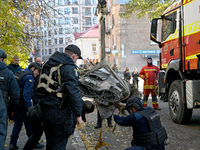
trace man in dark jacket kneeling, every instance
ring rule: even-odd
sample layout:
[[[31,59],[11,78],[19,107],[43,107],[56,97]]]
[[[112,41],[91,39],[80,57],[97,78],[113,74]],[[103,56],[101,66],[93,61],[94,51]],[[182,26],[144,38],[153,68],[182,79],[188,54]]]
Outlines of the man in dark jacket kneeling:
[[[153,149],[164,150],[165,148],[164,142],[167,138],[167,134],[165,128],[161,125],[160,118],[159,114],[153,109],[150,107],[143,108],[144,105],[139,97],[131,97],[131,98],[127,100],[126,104],[122,103],[118,103],[118,106],[126,108],[127,111],[129,111],[130,115],[125,117],[122,117],[118,116],[119,112],[119,110],[117,107],[114,111],[114,121],[118,124],[122,126],[132,126],[133,130],[133,139],[131,143],[132,147],[125,149],[128,150],[148,150]]]

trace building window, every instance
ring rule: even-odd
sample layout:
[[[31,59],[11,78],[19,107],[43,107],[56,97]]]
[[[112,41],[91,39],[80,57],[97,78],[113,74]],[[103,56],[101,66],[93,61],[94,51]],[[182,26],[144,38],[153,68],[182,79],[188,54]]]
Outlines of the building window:
[[[48,22],[48,27],[51,27],[51,22]]]
[[[45,39],[45,45],[47,45],[47,39]]]
[[[62,5],[62,0],[58,0],[58,5]]]
[[[92,44],[92,50],[93,52],[96,51],[96,44]]]
[[[78,17],[74,17],[73,20],[73,24],[78,24]]]
[[[58,13],[59,15],[63,15],[63,9],[61,7],[59,10],[58,8]]]
[[[52,3],[48,2],[48,8],[50,9],[51,4]]]
[[[63,44],[63,38],[59,38],[59,44]]]
[[[71,4],[70,3],[70,1],[68,0],[64,0],[64,4],[67,5]]]
[[[93,24],[97,24],[97,18],[95,16],[93,19]]]
[[[56,19],[58,18],[54,19],[54,24],[57,25],[58,23],[58,19]]]
[[[63,28],[59,28],[59,34],[63,34]]]
[[[57,6],[58,2],[57,1],[59,0],[54,0],[54,6]]]
[[[45,49],[45,55],[47,55],[47,49]]]
[[[68,27],[66,28],[65,29],[65,34],[70,34],[70,28]]]
[[[76,7],[72,7],[72,14],[78,14],[78,8]]]
[[[86,8],[85,15],[91,15],[91,8]]]
[[[55,44],[57,44],[57,38],[55,38]]]
[[[112,16],[112,25],[116,24],[115,23],[114,18],[114,13]]]
[[[51,36],[51,31],[48,31],[48,36]]]
[[[57,47],[56,49],[55,47],[55,52],[58,51]]]
[[[86,5],[91,5],[91,0],[86,0]]]
[[[97,4],[97,0],[93,0],[93,4]]]
[[[54,16],[57,16],[58,14],[57,10],[54,11]]]
[[[52,44],[51,40],[48,40],[48,45],[51,45]]]
[[[78,4],[78,0],[72,0],[72,4]]]
[[[61,18],[60,17],[58,21],[61,26],[63,23],[63,19]]]
[[[63,48],[59,48],[59,50],[62,54],[63,52]]]
[[[94,7],[93,9],[93,13],[94,15],[96,11],[96,7]]]
[[[65,41],[67,45],[69,41],[70,43],[70,37],[67,37],[66,36]]]
[[[91,25],[91,18],[86,18],[86,25]]]
[[[44,50],[42,48],[42,55],[44,55]]]
[[[55,30],[54,29],[54,34],[57,35],[57,31]]]
[[[70,14],[70,8],[66,8],[64,9],[65,13],[66,14]]]
[[[74,27],[73,29],[73,33],[78,33],[78,27]]]
[[[44,31],[44,37],[48,36],[47,35],[46,31]]]
[[[70,24],[70,18],[68,17],[66,18],[65,19],[65,24]]]
[[[49,49],[49,55],[53,54],[52,53],[51,49]]]

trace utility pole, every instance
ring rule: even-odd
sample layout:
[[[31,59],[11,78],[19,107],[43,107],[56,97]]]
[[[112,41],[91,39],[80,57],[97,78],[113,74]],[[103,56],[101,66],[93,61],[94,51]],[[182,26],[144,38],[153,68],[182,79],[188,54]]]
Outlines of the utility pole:
[[[106,0],[98,0],[98,1],[100,5],[100,9],[101,15],[100,19],[101,29],[101,59],[102,61],[105,57],[105,12],[106,4]]]

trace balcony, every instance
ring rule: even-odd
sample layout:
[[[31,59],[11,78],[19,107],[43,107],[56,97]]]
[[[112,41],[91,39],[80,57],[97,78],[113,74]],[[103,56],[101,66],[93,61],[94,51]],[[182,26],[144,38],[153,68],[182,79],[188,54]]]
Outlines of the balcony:
[[[84,22],[82,23],[83,27],[89,27],[93,24],[90,22]]]

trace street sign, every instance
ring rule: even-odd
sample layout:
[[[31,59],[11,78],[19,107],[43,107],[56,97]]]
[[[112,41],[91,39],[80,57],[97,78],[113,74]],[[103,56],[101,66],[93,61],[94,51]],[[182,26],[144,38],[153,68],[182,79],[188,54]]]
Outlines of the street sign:
[[[121,58],[126,58],[126,56],[121,56]]]
[[[131,54],[155,54],[160,53],[160,50],[131,50]]]
[[[119,50],[112,50],[112,54],[115,54],[119,53]]]

